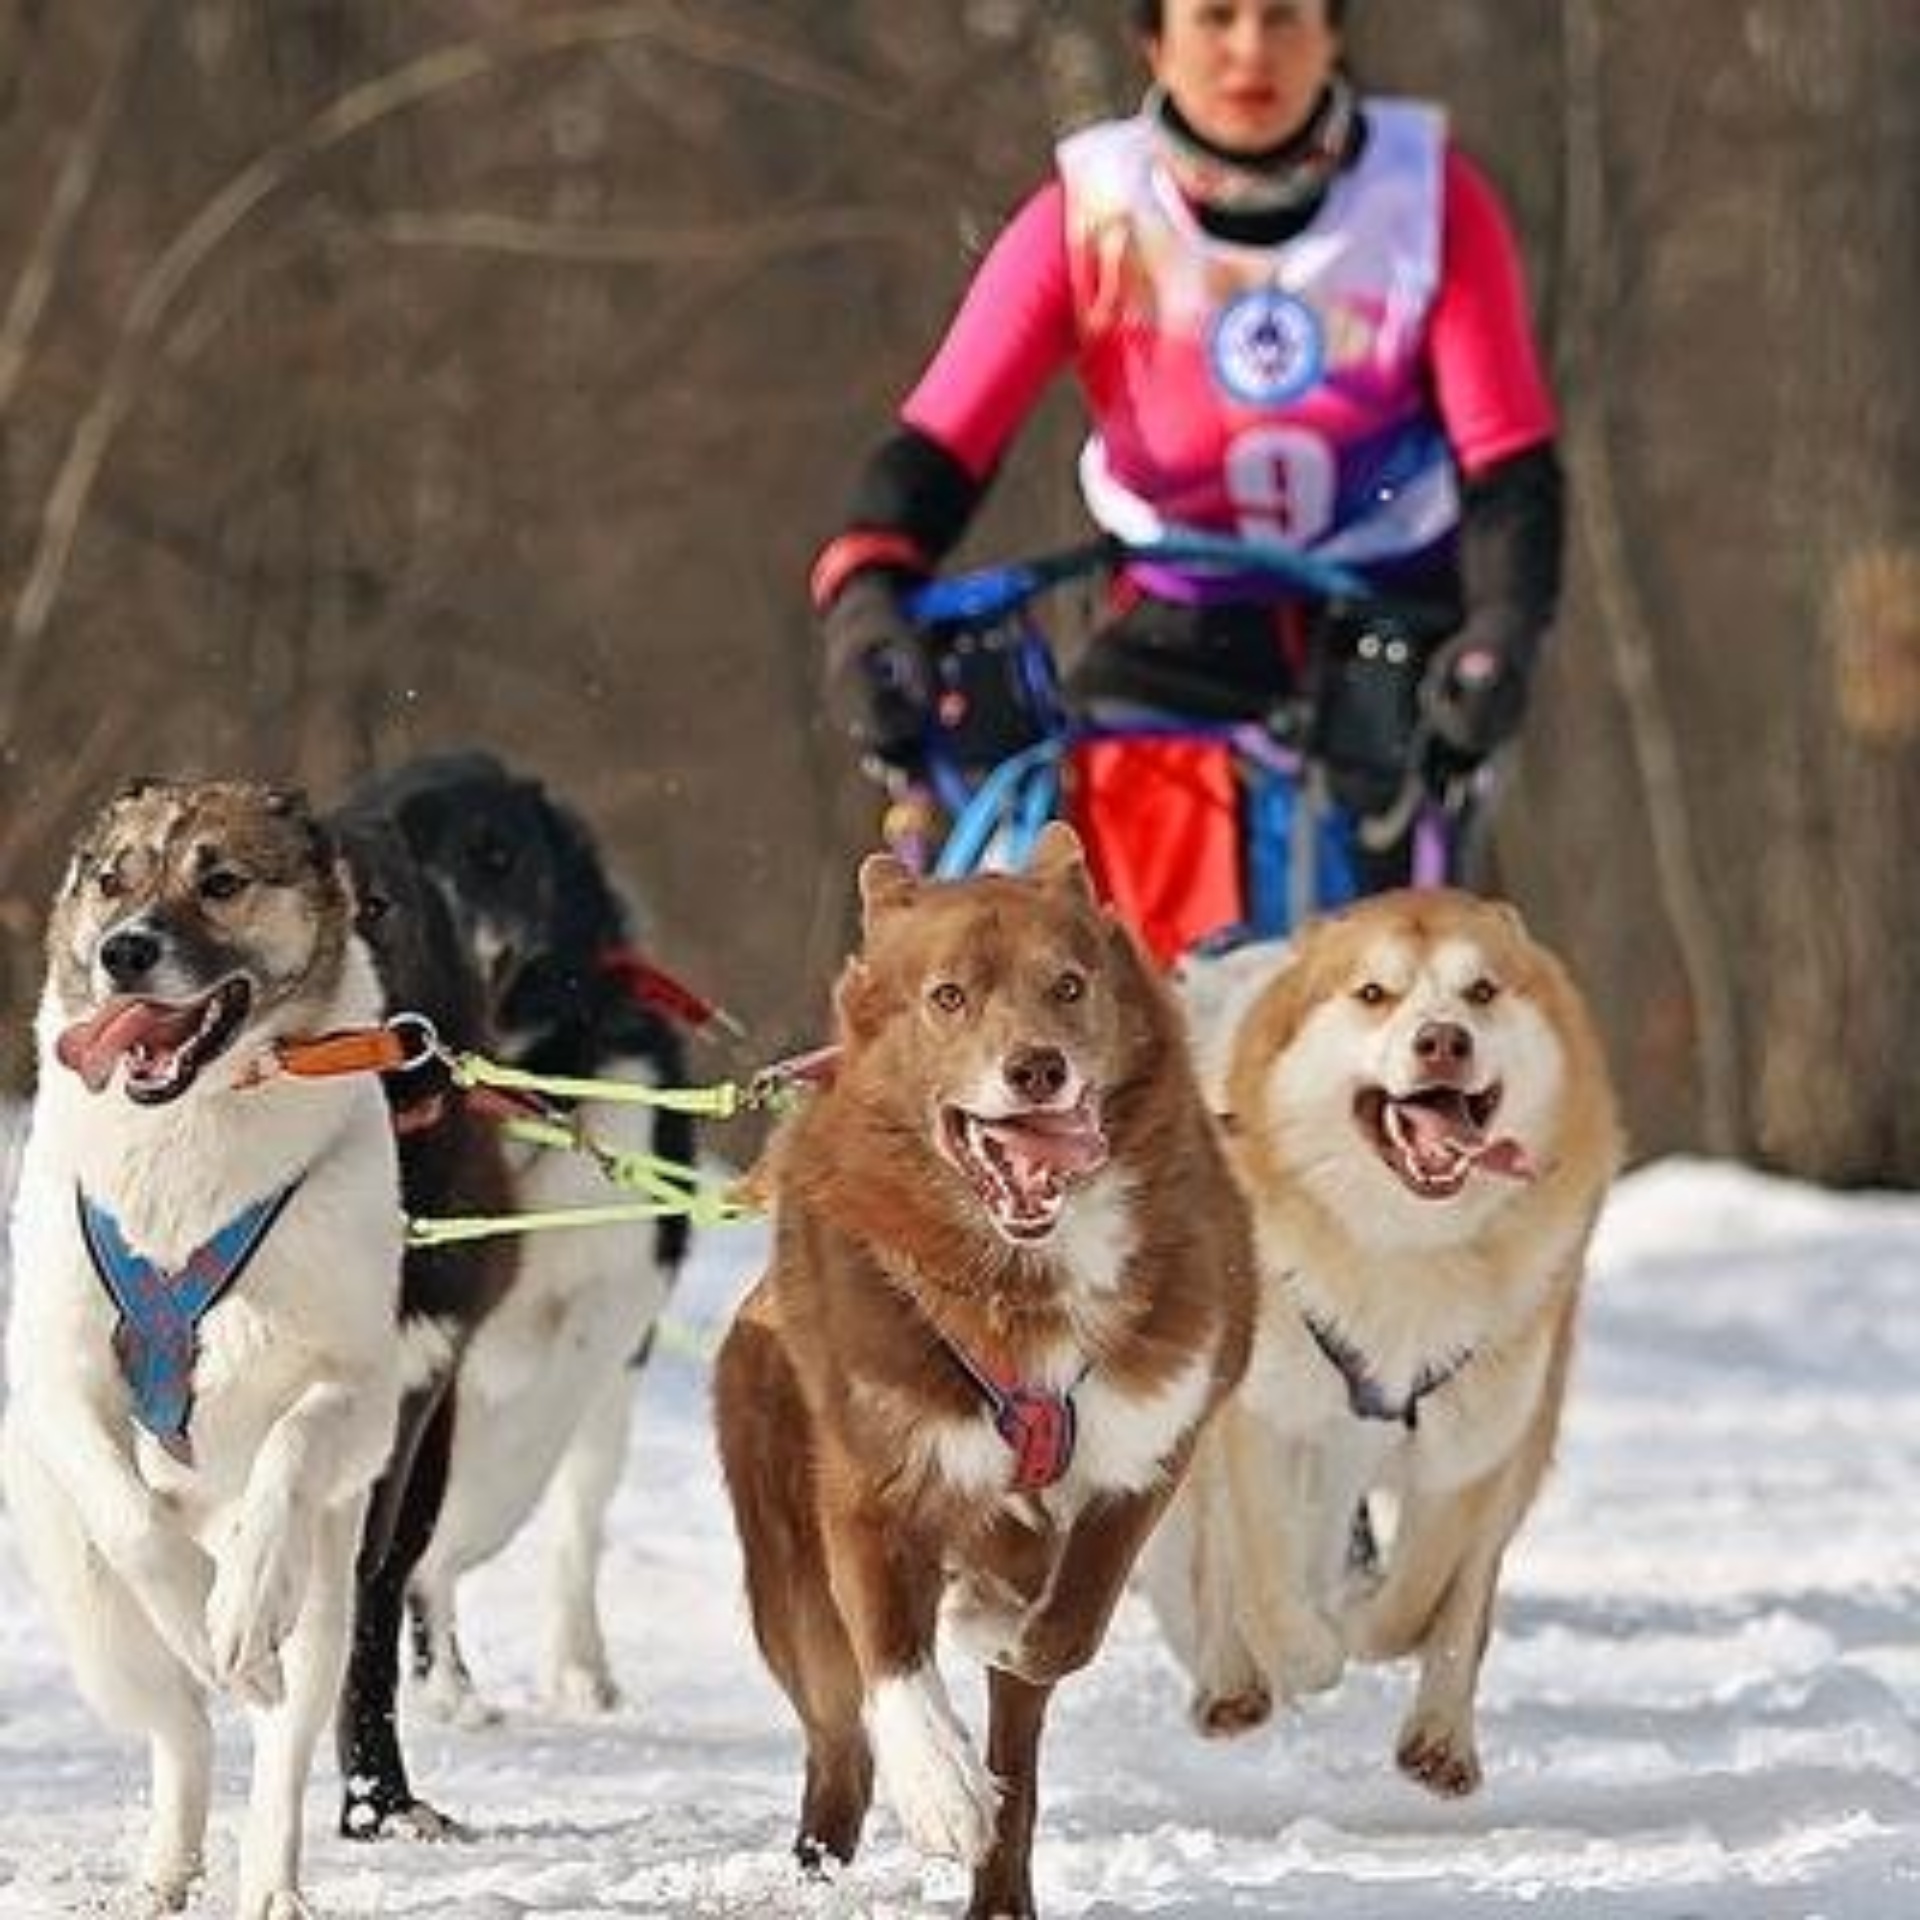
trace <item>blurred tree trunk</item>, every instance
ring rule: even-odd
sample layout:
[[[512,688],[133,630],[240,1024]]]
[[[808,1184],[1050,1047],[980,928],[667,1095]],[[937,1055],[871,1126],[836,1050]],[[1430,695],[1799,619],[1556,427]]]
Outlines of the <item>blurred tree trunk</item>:
[[[1912,880],[1920,817],[1920,391],[1913,377],[1914,341],[1920,337],[1920,16],[1911,5],[1773,3],[1752,9],[1751,137],[1729,143],[1755,194],[1751,239],[1766,264],[1764,354],[1772,449],[1762,504],[1766,544],[1786,555],[1776,710],[1756,721],[1766,784],[1760,857],[1750,864],[1753,938],[1765,961],[1756,1001],[1756,1144],[1768,1162],[1835,1181],[1920,1177],[1920,888]]]
[[[1521,216],[1539,302],[1558,361],[1573,490],[1571,590],[1497,836],[1503,875],[1539,924],[1567,948],[1602,1009],[1641,1151],[1710,1146],[1831,1182],[1920,1182],[1920,1030],[1910,1012],[1920,980],[1920,890],[1902,881],[1920,811],[1920,404],[1909,366],[1920,317],[1920,15],[1900,0],[1728,0],[1676,10],[1656,0],[1377,1],[1357,13],[1367,67],[1454,101],[1461,137],[1490,164]]]

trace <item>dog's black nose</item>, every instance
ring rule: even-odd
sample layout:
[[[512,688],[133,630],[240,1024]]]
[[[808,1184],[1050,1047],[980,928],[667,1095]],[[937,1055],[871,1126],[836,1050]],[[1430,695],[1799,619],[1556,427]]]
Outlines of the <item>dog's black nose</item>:
[[[118,930],[107,937],[100,947],[98,960],[115,987],[130,989],[141,983],[156,967],[162,955],[162,942],[155,932],[145,927],[126,927]]]
[[[1444,1071],[1461,1069],[1469,1064],[1473,1056],[1474,1042],[1470,1030],[1456,1023],[1429,1020],[1417,1030],[1413,1042],[1414,1055],[1423,1065]]]
[[[1068,1066],[1065,1056],[1059,1049],[1051,1047],[1022,1047],[1009,1056],[1003,1069],[1006,1082],[1020,1097],[1036,1105],[1050,1101],[1058,1096],[1067,1084]]]

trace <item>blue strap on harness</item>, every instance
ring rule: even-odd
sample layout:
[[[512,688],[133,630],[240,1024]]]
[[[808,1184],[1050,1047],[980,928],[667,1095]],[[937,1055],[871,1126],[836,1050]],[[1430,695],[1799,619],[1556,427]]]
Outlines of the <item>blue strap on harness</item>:
[[[171,1272],[131,1249],[116,1218],[103,1206],[76,1188],[80,1229],[94,1269],[120,1315],[112,1342],[131,1395],[134,1418],[179,1462],[194,1464],[188,1429],[194,1395],[193,1380],[200,1322],[237,1282],[298,1187],[297,1182],[250,1205],[192,1253],[182,1267]]]
[[[1371,1371],[1364,1355],[1316,1316],[1303,1311],[1306,1327],[1323,1355],[1342,1377],[1351,1411],[1356,1418],[1402,1425],[1410,1432],[1417,1431],[1421,1401],[1457,1376],[1473,1357],[1473,1349],[1467,1349],[1447,1360],[1429,1364],[1420,1371],[1403,1400],[1391,1397]]]

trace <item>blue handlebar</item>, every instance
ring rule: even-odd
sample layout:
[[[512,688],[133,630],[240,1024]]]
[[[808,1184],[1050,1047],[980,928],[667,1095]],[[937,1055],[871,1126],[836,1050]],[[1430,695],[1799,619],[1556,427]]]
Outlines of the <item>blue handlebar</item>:
[[[989,567],[928,582],[905,596],[904,611],[917,626],[983,626],[1011,613],[1051,587],[1112,565],[1141,564],[1180,565],[1264,574],[1277,586],[1310,599],[1361,603],[1379,598],[1377,589],[1357,570],[1277,543],[1206,532],[1177,530],[1150,542],[1130,543],[1109,538],[1024,561]]]

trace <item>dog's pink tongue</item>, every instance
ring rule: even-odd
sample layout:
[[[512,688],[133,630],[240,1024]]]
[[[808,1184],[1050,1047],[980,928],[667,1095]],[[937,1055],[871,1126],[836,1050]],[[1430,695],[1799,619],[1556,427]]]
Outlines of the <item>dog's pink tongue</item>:
[[[1538,1170],[1524,1145],[1513,1137],[1504,1137],[1490,1143],[1477,1157],[1477,1165],[1485,1170],[1521,1181],[1532,1181],[1538,1177]]]
[[[1421,1100],[1405,1100],[1397,1103],[1400,1122],[1411,1142],[1425,1156],[1440,1148],[1476,1149],[1481,1137],[1468,1116],[1464,1104],[1451,1100],[1431,1103]]]
[[[1030,1112],[993,1123],[993,1135],[1006,1148],[1034,1166],[1061,1173],[1082,1174],[1097,1170],[1109,1156],[1105,1133],[1090,1110],[1083,1107],[1061,1112]]]
[[[135,1046],[159,1040],[163,1045],[176,1043],[197,1022],[197,1011],[136,999],[109,1000],[92,1018],[74,1024],[58,1036],[55,1049],[59,1062],[81,1077],[90,1091],[98,1093],[107,1087],[120,1060]]]
[[[1445,1166],[1457,1155],[1470,1159],[1476,1168],[1522,1181],[1532,1181],[1538,1172],[1522,1142],[1510,1136],[1485,1142],[1462,1104],[1409,1101],[1400,1104],[1399,1114],[1421,1162]]]

